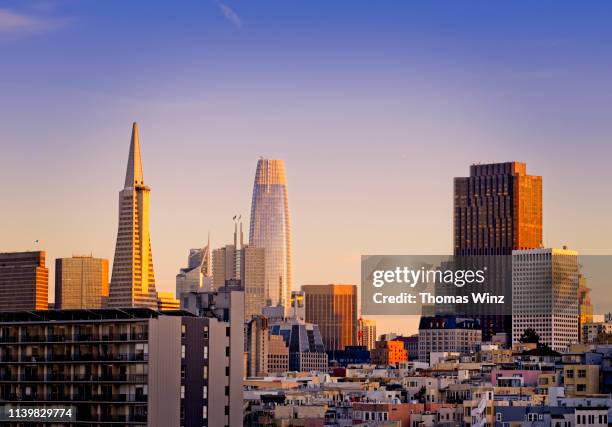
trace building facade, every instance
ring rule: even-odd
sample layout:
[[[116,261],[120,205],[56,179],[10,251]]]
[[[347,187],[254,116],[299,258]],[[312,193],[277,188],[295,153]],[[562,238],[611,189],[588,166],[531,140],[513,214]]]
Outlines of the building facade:
[[[93,426],[111,425],[116,426],[228,426],[237,427],[242,425],[241,403],[230,400],[233,373],[229,368],[225,348],[229,347],[228,324],[214,317],[199,317],[186,313],[169,315],[145,308],[128,308],[124,309],[14,312],[0,314],[0,400],[32,404],[42,407],[73,405],[76,409],[76,419],[81,423]]]
[[[179,310],[180,308],[180,301],[176,298],[172,292],[158,292],[157,294],[158,310],[162,311],[166,311]]]
[[[274,160],[259,158],[254,181],[252,200],[249,239],[249,245],[265,249],[265,292],[267,305],[281,305],[287,309],[289,305],[289,293],[292,287],[291,276],[291,235],[287,185],[283,160]]]
[[[403,342],[399,340],[392,340],[388,341],[377,341],[376,346],[371,352],[371,359],[373,364],[388,366],[395,366],[400,363],[407,362],[408,360],[408,354]]]
[[[473,353],[478,347],[482,341],[482,332],[478,319],[462,318],[451,316],[438,316],[434,317],[421,317],[419,328],[418,346],[419,352],[419,361],[424,362],[430,362],[430,354],[433,352],[442,352]]]
[[[579,301],[578,297],[579,279],[579,273],[578,252],[566,249],[543,248],[530,250],[518,250],[513,252],[512,277],[513,304],[512,309],[512,339],[513,343],[519,342],[521,335],[528,329],[532,329],[539,335],[541,343],[549,345],[554,351],[564,351],[571,344],[579,341]]]
[[[55,309],[96,309],[105,307],[109,294],[109,269],[108,260],[89,256],[74,256],[70,258],[57,258],[55,265]]]
[[[190,292],[209,291],[213,291],[212,270],[212,250],[210,244],[210,236],[209,236],[207,245],[199,249],[190,249],[188,260],[188,264],[186,268],[181,268],[176,277],[176,296],[179,297],[183,293]]]
[[[270,329],[270,334],[282,337],[288,349],[289,355],[289,370],[300,372],[308,372],[312,371],[323,372],[327,372],[328,368],[328,358],[318,326],[313,324],[299,321],[295,319],[289,319],[287,320],[271,324]]]
[[[327,285],[305,285],[301,287],[305,295],[305,321],[318,325],[327,351],[342,350],[347,346],[354,346],[357,342],[358,325],[357,320],[357,290],[355,285],[337,284]]]
[[[527,175],[526,164],[517,162],[471,165],[469,177],[455,177],[454,182],[454,254],[458,256],[511,256],[513,250],[540,248],[542,244],[542,176]],[[497,333],[509,331],[511,327],[511,316],[493,313],[485,313],[475,317],[479,319],[483,330],[483,339],[488,340]],[[504,287],[500,280],[499,288]]]
[[[133,123],[132,133],[124,189],[119,192],[119,215],[117,239],[109,295],[109,307],[147,307],[153,309],[157,309],[157,303],[149,225],[149,202],[150,188],[145,185],[141,160],[138,125]]]
[[[375,348],[377,337],[376,322],[372,319],[361,319],[360,317],[359,322],[358,339],[358,345],[366,347],[369,351]]]
[[[48,270],[45,264],[46,255],[44,251],[29,252],[0,253],[0,311],[21,310],[48,310]]]

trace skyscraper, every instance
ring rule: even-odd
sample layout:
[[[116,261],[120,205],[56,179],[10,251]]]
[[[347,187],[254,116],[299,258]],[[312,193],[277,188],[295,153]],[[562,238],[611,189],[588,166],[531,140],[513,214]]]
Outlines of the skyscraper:
[[[45,265],[45,259],[46,255],[44,251],[29,252],[0,253],[0,311],[17,310],[48,310],[48,270]]]
[[[472,257],[511,256],[513,250],[538,248],[542,246],[542,176],[526,175],[526,163],[514,162],[470,165],[470,177],[455,177],[454,182],[454,255],[462,257]],[[488,312],[475,316],[481,323],[483,340],[490,340],[495,333],[511,331],[511,316],[499,314],[495,312]],[[497,259],[489,258],[478,262],[490,263],[489,272],[493,280],[490,290],[503,294],[509,280],[511,259]],[[464,258],[459,262],[474,262]],[[511,302],[507,294],[507,305]]]
[[[366,347],[369,351],[376,347],[375,346],[377,338],[376,325],[375,320],[371,319],[364,319],[360,318],[359,321],[358,340],[357,344]]]
[[[291,289],[291,237],[287,187],[284,164],[282,160],[274,160],[259,158],[254,181],[251,211],[249,245],[265,249],[265,291],[267,302],[272,305],[283,305],[288,311],[289,303],[289,293]]]
[[[60,258],[56,259],[55,277],[55,309],[95,309],[104,308],[109,294],[108,271],[108,260],[89,256],[74,256],[70,258]]]
[[[511,255],[513,250],[538,248],[542,246],[542,176],[526,175],[526,163],[513,162],[470,165],[470,177],[455,177],[454,182],[454,255],[472,256],[483,255]]]
[[[204,248],[198,249],[190,249],[188,260],[188,266],[185,268],[181,268],[179,273],[176,277],[176,297],[179,298],[182,293],[190,292],[209,291],[213,290],[212,261],[212,251],[210,243],[210,235],[207,244]]]
[[[140,153],[138,126],[135,122],[133,126],[124,189],[119,192],[119,213],[118,230],[112,276],[110,286],[109,307],[147,307],[157,309],[157,303],[149,227],[149,200],[150,188],[144,184],[143,172]]]
[[[357,291],[355,285],[339,284],[330,284],[328,285],[306,285],[302,286],[305,296],[305,321],[318,325],[327,351],[342,350],[347,346],[356,345],[358,328],[357,319]]]
[[[580,280],[578,254],[575,250],[544,248],[531,250],[518,250],[513,252],[512,273],[513,304],[512,309],[512,341],[517,343],[526,329],[532,329],[539,335],[541,343],[549,345],[555,351],[566,351],[570,344],[578,342],[579,334],[579,284]]]

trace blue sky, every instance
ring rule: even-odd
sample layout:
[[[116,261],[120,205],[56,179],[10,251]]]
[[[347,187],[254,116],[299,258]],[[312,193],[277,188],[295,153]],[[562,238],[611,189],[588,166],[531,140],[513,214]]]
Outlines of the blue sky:
[[[3,207],[0,213],[0,251],[24,250],[38,238],[50,259],[84,252],[112,259],[116,229],[117,193],[122,186],[132,120],[140,123],[145,180],[152,188],[152,241],[158,288],[173,290],[175,274],[184,263],[189,248],[203,244],[210,229],[216,246],[231,240],[231,217],[237,212],[248,218],[253,176],[259,155],[286,160],[294,240],[294,284],[359,281],[359,255],[369,253],[448,253],[451,249],[451,178],[467,174],[471,162],[527,161],[529,172],[544,176],[545,243],[549,246],[566,244],[584,253],[610,254],[612,201],[609,196],[612,125],[612,4],[608,2],[372,1],[211,1],[173,2],[56,0],[0,2],[0,176]]]

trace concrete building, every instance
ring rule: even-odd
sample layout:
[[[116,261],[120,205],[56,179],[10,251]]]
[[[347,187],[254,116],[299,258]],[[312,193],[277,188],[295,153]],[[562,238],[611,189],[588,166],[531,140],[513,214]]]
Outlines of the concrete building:
[[[222,344],[222,365],[215,366],[213,370],[225,373],[223,381],[218,384],[224,388],[223,395],[219,394],[219,406],[223,407],[227,416],[224,421],[214,426],[228,425],[232,427],[242,425],[243,419],[242,402],[242,382],[245,375],[244,368],[244,348],[245,344],[244,327],[244,292],[226,286],[212,292],[206,292],[183,294],[181,301],[181,309],[202,317],[214,318],[223,323],[225,327],[225,339]],[[210,349],[219,353],[219,345],[216,350]]]
[[[247,354],[247,366],[246,377],[262,376],[266,376],[268,372],[268,364],[269,330],[268,319],[263,316],[256,316],[246,323],[246,343],[245,350]]]
[[[358,322],[358,330],[357,343],[361,346],[365,346],[369,350],[375,349],[377,337],[376,321],[372,319],[364,319],[360,318]]]
[[[27,403],[42,407],[76,405],[78,421],[91,425],[142,426],[230,426],[242,426],[241,375],[238,380],[240,400],[231,401],[232,372],[229,368],[225,349],[230,345],[227,333],[228,323],[213,317],[198,317],[185,312],[165,314],[146,308],[127,308],[123,309],[14,312],[0,314],[0,400]]]
[[[604,322],[596,322],[586,323],[582,325],[581,341],[584,343],[593,343],[597,342],[600,338],[604,338],[607,334],[608,336],[612,335],[612,322],[608,321]]]
[[[450,316],[443,317],[439,316],[436,317],[421,317],[419,328],[418,349],[419,347],[419,362],[430,362],[430,353],[435,352],[450,352],[467,353],[474,352],[482,340],[482,333],[478,319],[469,319]]]
[[[176,277],[176,291],[175,295],[179,298],[182,293],[190,292],[213,291],[212,261],[212,250],[210,244],[210,234],[207,245],[200,249],[190,249],[188,260],[188,264],[186,268],[181,268]]]
[[[271,374],[280,374],[289,371],[289,349],[282,336],[278,335],[269,335],[268,348],[268,359],[267,372]]]
[[[70,258],[57,258],[55,265],[55,309],[91,309],[104,308],[109,294],[109,268],[107,259],[95,258],[91,256],[74,256]]]
[[[150,188],[144,184],[143,172],[140,151],[138,126],[135,122],[133,126],[124,188],[119,192],[119,212],[118,229],[108,303],[108,307],[147,307],[153,309],[157,309],[157,301],[149,225],[149,202]]]
[[[512,342],[517,343],[525,330],[532,329],[539,335],[541,343],[548,344],[554,351],[565,351],[570,344],[578,342],[579,334],[579,307],[578,290],[579,275],[578,252],[566,249],[542,248],[544,249],[518,250],[513,252],[512,275]]]
[[[0,311],[21,310],[48,310],[48,270],[45,264],[46,255],[44,251],[0,253]]]
[[[403,342],[399,340],[392,340],[388,341],[377,341],[376,346],[371,352],[371,362],[376,365],[395,366],[408,361],[408,354]]]
[[[305,321],[319,326],[325,347],[328,351],[337,350],[342,350],[347,346],[356,345],[358,328],[357,317],[357,290],[355,285],[339,284],[330,284],[326,285],[305,285],[301,287],[305,295]]]
[[[270,329],[270,334],[281,336],[288,348],[289,354],[289,370],[293,371],[304,372],[316,371],[319,372],[327,372],[328,368],[328,358],[318,326],[313,324],[291,319],[287,320],[271,324]]]

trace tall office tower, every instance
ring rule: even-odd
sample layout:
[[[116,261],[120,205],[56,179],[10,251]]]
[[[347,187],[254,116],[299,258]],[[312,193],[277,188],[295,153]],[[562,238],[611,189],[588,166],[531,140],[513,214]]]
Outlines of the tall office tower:
[[[119,213],[118,230],[113,268],[110,286],[109,307],[145,307],[157,309],[157,303],[149,226],[149,200],[150,188],[145,186],[141,161],[138,126],[135,122],[133,126],[124,189],[119,192]]]
[[[0,389],[0,399],[3,403],[28,401],[42,408],[57,407],[59,402],[75,402],[79,424],[89,425],[166,427],[171,426],[199,427],[242,426],[242,369],[233,370],[226,352],[232,338],[227,336],[229,323],[212,315],[198,316],[183,312],[160,312],[144,308],[59,311],[25,311],[0,313],[0,329],[8,340],[0,340],[0,352],[3,356],[2,371],[3,385]],[[17,354],[16,346],[25,349]]]
[[[227,245],[221,248],[213,250],[212,255],[212,266],[213,286],[216,290],[226,285],[226,282],[232,280],[240,280],[241,276],[241,249],[244,247],[242,225],[241,220],[234,215],[234,237],[233,244]]]
[[[540,342],[549,345],[554,351],[565,351],[570,344],[578,342],[579,302],[578,296],[579,282],[579,273],[578,252],[567,249],[544,248],[540,249],[513,251],[512,262],[512,287],[513,291],[512,324],[512,343],[518,342],[525,329],[533,329],[540,336]]]
[[[269,330],[268,319],[263,316],[254,316],[246,325],[246,346],[245,350],[247,354],[247,370],[246,377],[261,376],[266,376],[268,372],[268,358],[269,336]]]
[[[470,177],[455,177],[454,182],[454,254],[458,256],[471,256],[512,255],[513,250],[538,248],[542,246],[542,177],[526,174],[526,164],[517,162],[502,163],[470,165]],[[482,327],[484,340],[490,340],[495,333],[509,331],[511,326],[511,316],[504,316],[500,314],[491,313],[478,316]],[[509,265],[504,265],[497,270],[499,287],[503,286],[501,276],[504,269],[510,270]]]
[[[593,307],[590,300],[590,293],[591,289],[587,285],[587,280],[585,276],[579,273],[578,282],[578,292],[579,314],[579,337],[582,343],[583,325],[588,324],[593,322]]]
[[[289,307],[289,293],[291,289],[291,237],[287,187],[284,164],[282,160],[272,160],[260,158],[258,162],[254,182],[251,211],[249,242],[251,246],[265,248],[265,274],[266,304],[271,305],[283,305],[287,311]]]
[[[357,319],[357,291],[355,285],[339,284],[331,284],[327,285],[305,285],[301,287],[305,294],[305,305],[306,321],[318,325],[327,351],[342,350],[347,346],[356,345],[358,328]]]
[[[56,259],[55,275],[55,309],[91,309],[104,308],[106,304],[109,293],[108,275],[109,271],[108,260],[100,258],[94,258],[91,256],[74,256],[70,258],[60,258]]]
[[[179,273],[176,277],[176,297],[179,298],[182,293],[190,292],[207,291],[213,290],[212,261],[212,253],[209,236],[207,245],[203,248],[199,249],[190,249],[188,260],[188,266],[185,268],[181,268]]]
[[[375,348],[377,335],[376,328],[376,324],[375,320],[369,319],[364,319],[360,318],[358,324],[359,324],[358,335],[358,345],[366,347],[369,351]]]
[[[48,310],[48,270],[45,265],[45,259],[46,255],[44,251],[29,252],[0,253],[0,311],[21,310]]]
[[[246,245],[240,250],[241,258],[241,283],[245,293],[245,319],[251,318],[252,316],[261,315],[266,302],[265,285],[265,249]]]

